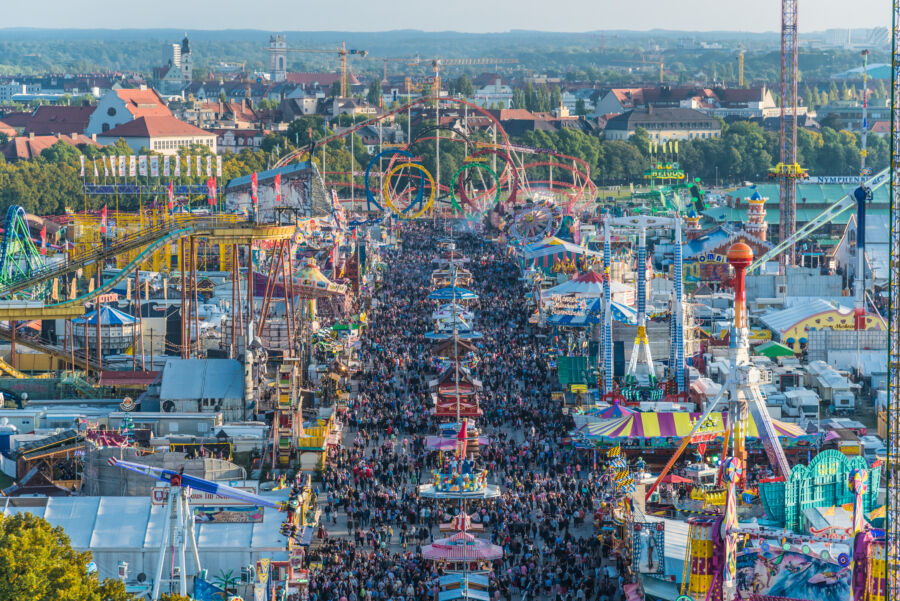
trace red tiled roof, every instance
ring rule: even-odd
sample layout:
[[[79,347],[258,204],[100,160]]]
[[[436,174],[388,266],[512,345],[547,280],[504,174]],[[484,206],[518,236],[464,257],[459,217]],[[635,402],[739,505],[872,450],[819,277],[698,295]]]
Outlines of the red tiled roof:
[[[533,120],[537,118],[533,113],[525,109],[501,109],[498,119],[501,121],[512,120]]]
[[[61,141],[72,146],[80,146],[85,145],[100,146],[97,142],[86,136],[79,134],[73,137],[67,135],[49,136],[20,136],[12,139],[2,147],[2,153],[7,161],[26,160],[39,156],[42,151]]]
[[[172,114],[156,91],[151,89],[120,89],[115,91],[119,98],[125,102],[127,109],[135,118],[147,116],[171,116]]]
[[[33,113],[27,112],[12,112],[5,114],[2,118],[3,122],[12,127],[18,128],[22,128],[26,127],[33,117]]]
[[[15,137],[17,133],[15,128],[0,120],[0,132],[10,137]]]
[[[330,86],[335,82],[340,80],[340,75],[337,73],[306,73],[290,72],[286,74],[286,81],[293,84],[297,84],[307,86],[317,83],[322,87],[326,87]],[[351,72],[348,76],[348,83],[352,85],[360,84],[358,80]]]
[[[202,135],[212,135],[208,132],[170,116],[148,116],[139,118],[120,125],[102,134],[104,138],[111,137],[115,138],[120,137],[124,138],[133,137],[169,137],[189,135],[193,136]]]
[[[890,133],[890,122],[885,120],[880,121],[875,121],[872,126],[870,132],[878,134],[885,134]]]
[[[29,123],[25,128],[24,133],[29,134],[42,135],[69,134],[83,132],[87,127],[91,116],[96,106],[60,106],[44,105],[38,107]]]

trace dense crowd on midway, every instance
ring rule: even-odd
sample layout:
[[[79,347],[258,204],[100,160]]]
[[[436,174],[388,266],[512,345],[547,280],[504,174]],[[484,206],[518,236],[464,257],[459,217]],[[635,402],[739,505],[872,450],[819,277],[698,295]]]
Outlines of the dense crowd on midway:
[[[433,328],[430,276],[438,253],[436,241],[448,234],[432,224],[404,223],[397,246],[381,251],[387,268],[372,298],[363,300],[369,310],[368,329],[363,333],[358,393],[346,415],[345,444],[329,461],[318,488],[324,535],[309,551],[308,562],[313,566],[308,590],[311,601],[404,601],[436,599],[439,569],[420,555],[421,547],[442,536],[437,526],[453,517],[451,503],[418,498],[415,488],[438,462],[437,453],[426,450],[425,437],[437,433],[437,420],[429,413],[432,405],[427,383],[434,375],[426,332]],[[490,442],[481,448],[481,464],[491,470],[491,481],[502,488],[501,498],[468,505],[467,510],[484,528],[479,535],[504,548],[504,559],[496,561],[490,577],[492,600],[620,601],[627,562],[614,553],[612,539],[599,537],[592,526],[593,504],[603,480],[591,471],[587,454],[565,449],[558,443],[571,427],[571,421],[551,399],[551,372],[539,332],[530,327],[519,269],[499,246],[472,235],[455,240],[474,278],[471,287],[481,297],[471,305],[484,340],[479,341],[477,375],[485,386],[479,400],[485,415],[477,423]]]

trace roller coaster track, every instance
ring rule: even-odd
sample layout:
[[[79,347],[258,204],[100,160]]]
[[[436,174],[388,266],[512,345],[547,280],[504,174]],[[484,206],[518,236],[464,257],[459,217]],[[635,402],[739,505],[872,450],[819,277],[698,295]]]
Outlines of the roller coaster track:
[[[72,351],[67,351],[60,347],[20,336],[16,336],[15,342],[17,346],[22,346],[51,356],[68,363],[72,363]],[[87,370],[99,371],[101,368],[93,359],[86,358],[82,350],[76,350],[74,354],[74,362],[76,367]],[[4,326],[0,326],[0,339],[8,341],[12,341],[12,332],[9,327]]]
[[[145,230],[135,237],[127,238],[116,244],[83,253],[64,263],[48,265],[32,272],[28,277],[20,277],[0,288],[0,298],[5,298],[45,282],[61,277],[98,262],[101,266],[105,260],[141,247],[147,247],[111,281],[88,295],[59,303],[57,305],[64,305],[83,300],[104,293],[103,289],[110,289],[117,283],[142,260],[147,253],[170,241],[197,231],[203,225],[199,223],[174,229],[164,226],[159,226]]]

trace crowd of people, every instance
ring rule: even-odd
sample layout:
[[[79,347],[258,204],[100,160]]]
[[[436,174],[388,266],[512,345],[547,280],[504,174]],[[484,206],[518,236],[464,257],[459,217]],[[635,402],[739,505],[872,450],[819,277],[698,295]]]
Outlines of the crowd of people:
[[[396,246],[382,250],[383,277],[368,302],[368,329],[362,334],[358,388],[345,418],[345,445],[331,456],[323,475],[318,496],[327,535],[307,555],[311,566],[309,598],[314,601],[406,601],[436,598],[439,566],[421,558],[421,547],[442,536],[439,525],[448,522],[459,509],[446,501],[422,499],[416,489],[437,465],[439,454],[426,448],[426,437],[438,432],[427,382],[435,376],[426,333],[433,328],[430,276],[438,253],[436,240],[447,236],[447,231],[428,223],[403,223]],[[455,238],[455,244],[465,258],[479,299],[468,304],[484,337],[477,342],[475,374],[484,384],[478,400],[485,414],[477,423],[488,443],[480,447],[479,465],[490,470],[490,480],[502,490],[500,498],[467,503],[466,510],[483,531],[477,534],[503,547],[504,558],[495,562],[490,577],[490,598],[500,601],[620,601],[628,562],[616,552],[613,539],[598,537],[591,522],[603,482],[585,451],[565,450],[560,442],[573,425],[558,402],[551,402],[552,374],[541,333],[530,327],[520,271],[500,247],[473,234]]]

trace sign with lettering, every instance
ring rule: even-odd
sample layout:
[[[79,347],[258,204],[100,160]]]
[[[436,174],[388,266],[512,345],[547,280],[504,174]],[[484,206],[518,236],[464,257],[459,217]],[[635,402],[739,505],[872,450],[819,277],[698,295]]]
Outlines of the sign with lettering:
[[[583,315],[587,309],[587,302],[585,299],[572,296],[551,295],[551,300],[553,305],[552,312],[556,315],[567,315],[572,316]]]
[[[248,505],[244,502],[224,497],[211,493],[190,489],[190,496],[189,500],[191,504],[201,504],[206,506],[215,505],[227,506]],[[168,501],[169,487],[160,486],[154,487],[151,491],[151,503],[154,505],[164,505]],[[240,490],[256,494],[256,488],[251,486],[245,486],[241,487],[234,487]]]
[[[817,184],[860,184],[860,176],[811,176],[806,179],[804,183]]]

